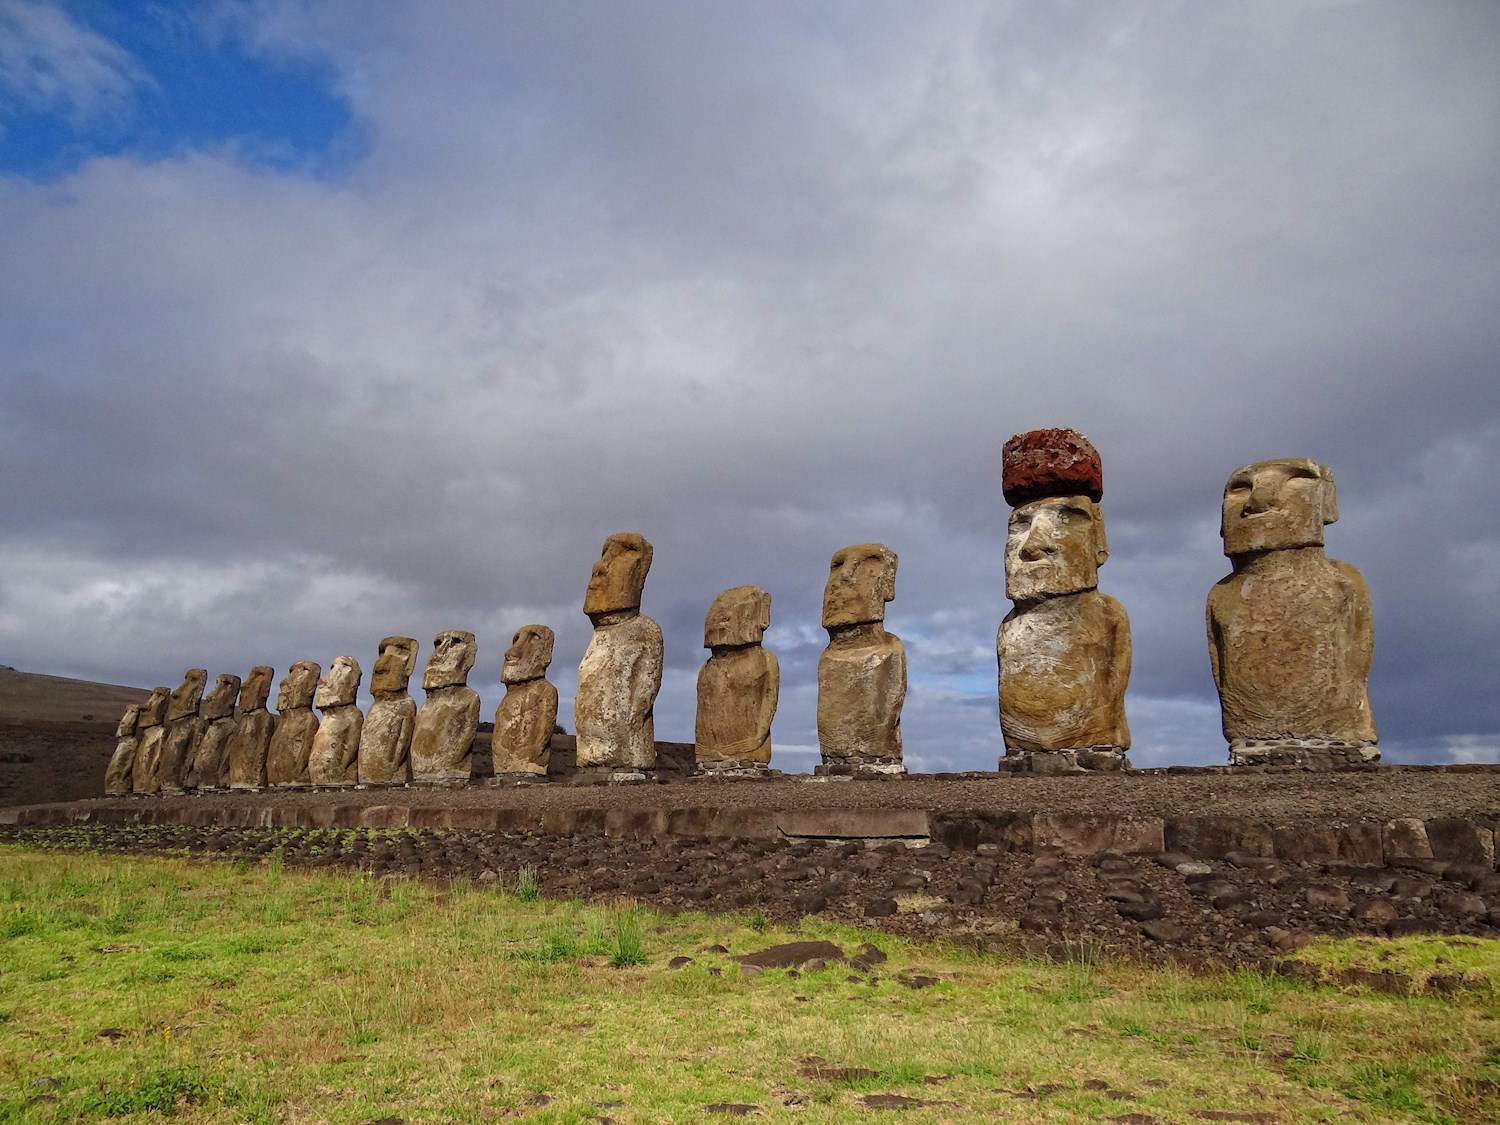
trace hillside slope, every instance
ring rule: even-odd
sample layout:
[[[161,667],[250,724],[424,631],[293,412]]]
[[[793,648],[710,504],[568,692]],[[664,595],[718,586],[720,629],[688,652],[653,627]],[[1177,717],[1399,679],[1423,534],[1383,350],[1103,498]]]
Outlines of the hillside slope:
[[[149,692],[142,688],[98,683],[0,668],[0,806],[102,796],[104,770],[115,743],[114,730],[127,704],[143,702]]]

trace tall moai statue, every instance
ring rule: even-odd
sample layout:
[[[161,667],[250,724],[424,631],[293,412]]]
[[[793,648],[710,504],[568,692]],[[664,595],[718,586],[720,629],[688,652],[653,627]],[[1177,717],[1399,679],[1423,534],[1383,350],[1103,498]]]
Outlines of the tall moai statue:
[[[117,745],[107,765],[104,784],[105,794],[109,796],[125,795],[131,792],[135,761],[141,739],[138,729],[142,705],[133,704],[127,706],[117,727]]]
[[[363,672],[353,656],[337,656],[316,688],[314,703],[322,714],[312,745],[308,763],[308,774],[311,784],[325,786],[353,786],[357,784],[358,753],[364,717],[355,703]]]
[[[197,668],[186,671],[182,684],[171,695],[166,722],[166,732],[159,774],[160,786],[163,793],[178,794],[184,791],[185,773],[191,762],[202,727],[199,710],[207,675],[206,669]]]
[[[166,733],[165,723],[172,692],[168,687],[160,686],[153,689],[142,707],[137,728],[140,740],[135,758],[131,788],[134,793],[159,794],[161,790],[160,772]]]
[[[904,774],[900,722],[907,685],[906,660],[903,642],[884,628],[885,604],[894,599],[898,556],[880,543],[849,546],[833,554],[824,594],[822,623],[831,638],[818,663],[817,733],[824,766]]]
[[[271,741],[276,727],[276,717],[267,708],[270,690],[274,680],[274,669],[269,666],[254,666],[240,689],[239,711],[228,745],[227,779],[230,790],[254,791],[264,789],[267,784],[267,763]]]
[[[320,720],[312,709],[313,698],[321,673],[321,666],[316,662],[302,661],[293,664],[279,685],[277,722],[271,740],[266,763],[266,782],[271,788],[307,786],[311,783],[307,767]]]
[[[529,624],[517,631],[505,655],[501,675],[506,691],[495,713],[492,749],[494,772],[497,778],[507,774],[546,775],[550,759],[550,741],[556,722],[558,707],[558,690],[545,677],[553,656],[555,633],[545,625]]]
[[[228,754],[229,743],[235,729],[234,706],[242,686],[240,677],[230,674],[220,674],[213,689],[204,696],[200,709],[200,718],[204,724],[192,762],[185,779],[186,787],[204,790],[224,788],[227,780]]]
[[[779,663],[775,655],[761,646],[764,633],[769,626],[771,595],[760,587],[745,585],[724,590],[714,600],[705,618],[704,646],[712,653],[698,674],[695,732],[695,754],[699,770],[710,772],[750,770],[768,766],[772,756],[771,727],[779,701]]]
[[[583,607],[595,630],[580,665],[575,707],[577,766],[612,769],[620,779],[655,768],[654,703],[661,685],[664,654],[662,633],[656,621],[640,613],[643,589],[654,556],[651,544],[640,534],[624,533],[609,536],[591,572]]]
[[[358,784],[380,786],[404,785],[410,778],[410,753],[417,709],[415,702],[408,693],[409,677],[414,673],[419,645],[413,637],[389,636],[381,641],[371,680],[371,692],[375,699],[364,721],[358,745]]]
[[[423,684],[426,697],[416,716],[411,747],[412,783],[449,786],[467,783],[472,777],[472,746],[478,730],[480,696],[465,684],[476,657],[477,646],[474,634],[464,631],[447,631],[436,635],[433,652],[425,669]]]
[[[1015,603],[998,628],[997,643],[1000,724],[1006,750],[999,767],[1004,771],[1046,773],[1128,768],[1129,737],[1124,701],[1133,652],[1128,617],[1119,601],[1098,591],[1098,569],[1109,557],[1102,511],[1102,466],[1097,451],[1084,435],[1069,429],[1042,429],[1013,436],[1003,447],[1002,493],[1014,510],[1010,514],[1004,558],[1006,594]]]
[[[1231,474],[1223,496],[1221,534],[1233,571],[1211,589],[1206,607],[1211,666],[1221,701],[1222,723],[1233,764],[1282,764],[1321,768],[1379,760],[1377,733],[1367,692],[1373,648],[1372,605],[1365,581],[1353,566],[1324,556],[1324,527],[1338,519],[1334,479],[1329,469],[1309,459],[1289,458],[1250,463]]]

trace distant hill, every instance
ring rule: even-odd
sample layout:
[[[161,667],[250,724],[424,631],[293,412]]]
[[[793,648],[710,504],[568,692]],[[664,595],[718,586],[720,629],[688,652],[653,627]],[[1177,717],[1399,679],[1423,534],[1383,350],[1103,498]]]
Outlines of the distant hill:
[[[127,705],[144,702],[150,689],[85,681],[0,668],[0,725],[57,728],[91,729],[101,725],[113,731]]]

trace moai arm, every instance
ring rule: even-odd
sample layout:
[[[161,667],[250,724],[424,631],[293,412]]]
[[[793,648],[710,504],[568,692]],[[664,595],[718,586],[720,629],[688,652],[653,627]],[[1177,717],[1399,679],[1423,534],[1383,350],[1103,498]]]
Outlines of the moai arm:
[[[1119,727],[1117,731],[1118,745],[1128,748],[1130,741],[1127,721],[1123,704],[1123,699],[1131,671],[1133,650],[1128,616],[1122,604],[1116,599],[1107,595],[1102,595],[1109,631],[1109,645],[1111,658],[1105,663],[1104,673],[1107,678],[1108,699],[1120,701],[1119,712]]]
[[[765,655],[768,682],[761,698],[761,705],[757,720],[756,730],[760,740],[760,744],[764,744],[770,737],[771,726],[779,704],[779,662],[775,654],[767,650],[762,650]]]
[[[663,644],[661,630],[654,620],[645,617],[636,619],[650,628],[642,628],[641,644],[634,646],[628,680],[633,713],[637,721],[644,719],[652,710],[661,685],[663,670]]]
[[[1372,743],[1378,739],[1368,694],[1368,683],[1373,657],[1373,620],[1372,603],[1367,584],[1358,568],[1339,560],[1331,560],[1348,582],[1350,593],[1350,646],[1351,672],[1356,675],[1360,686],[1364,732],[1362,736]]]
[[[1220,656],[1222,644],[1222,631],[1218,621],[1216,606],[1221,587],[1217,583],[1209,592],[1206,607],[1206,627],[1211,670],[1216,689],[1222,695],[1222,673]]]

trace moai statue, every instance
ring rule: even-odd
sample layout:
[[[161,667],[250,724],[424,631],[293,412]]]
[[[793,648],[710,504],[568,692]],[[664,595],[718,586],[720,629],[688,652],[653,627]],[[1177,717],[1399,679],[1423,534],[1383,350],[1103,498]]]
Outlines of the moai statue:
[[[141,710],[137,728],[140,740],[135,759],[131,788],[134,793],[159,794],[161,790],[160,771],[166,734],[166,716],[172,693],[170,688],[161,686],[153,689]]]
[[[426,697],[416,716],[410,754],[413,784],[452,786],[467,783],[472,777],[472,745],[478,729],[480,696],[465,684],[475,660],[477,648],[475,636],[467,631],[447,631],[436,635],[433,652],[425,669],[423,684]]]
[[[228,763],[227,767],[228,785],[231,790],[261,790],[267,786],[267,763],[270,746],[276,726],[276,717],[266,708],[275,671],[269,666],[254,666],[240,689],[239,711],[227,750]]]
[[[213,689],[204,696],[200,709],[200,716],[204,724],[193,759],[185,780],[187,787],[203,790],[225,788],[229,743],[235,729],[234,706],[242,686],[240,677],[230,674],[220,674]]]
[[[737,586],[721,592],[712,603],[705,620],[704,645],[712,653],[698,674],[695,734],[695,754],[699,769],[711,772],[750,770],[768,766],[772,756],[771,727],[779,699],[779,664],[775,655],[761,646],[762,637],[769,624],[771,595],[757,586]]]
[[[364,718],[355,702],[363,672],[354,657],[338,656],[317,686],[314,701],[322,716],[313,741],[308,763],[308,774],[311,784],[329,786],[353,786],[357,784],[358,752]]]
[[[184,775],[192,760],[202,725],[198,712],[206,681],[206,669],[196,668],[186,671],[182,684],[172,693],[167,715],[165,741],[163,747],[159,777],[162,793],[179,794],[184,791]]]
[[[1378,761],[1377,734],[1367,693],[1373,646],[1371,601],[1365,581],[1352,565],[1325,557],[1323,528],[1338,519],[1334,479],[1328,468],[1308,459],[1290,458],[1253,463],[1233,472],[1223,496],[1221,534],[1233,571],[1211,589],[1206,607],[1210,660],[1221,703],[1223,729],[1233,764],[1284,764],[1318,768]]]
[[[104,787],[106,796],[118,796],[130,793],[136,758],[141,739],[137,729],[143,705],[133,704],[127,707],[117,727],[117,745],[107,765]]]
[[[404,785],[410,778],[410,754],[417,707],[408,693],[409,679],[415,669],[419,642],[412,638],[391,635],[381,641],[372,676],[371,686],[374,702],[364,720],[358,746],[358,784],[379,786]]]
[[[583,607],[595,630],[580,665],[575,707],[577,766],[612,769],[617,780],[644,778],[643,771],[655,769],[654,703],[661,685],[664,652],[661,629],[654,620],[640,613],[643,588],[653,557],[652,545],[640,534],[624,533],[609,536],[591,572]]]
[[[279,686],[277,723],[271,739],[266,765],[267,784],[271,787],[299,787],[311,784],[307,766],[320,721],[312,708],[313,697],[321,674],[321,666],[315,662],[301,661],[293,664]]]
[[[1124,703],[1132,656],[1129,620],[1119,601],[1098,591],[1098,569],[1109,556],[1102,512],[1102,466],[1096,449],[1083,435],[1068,429],[1043,429],[1013,436],[1003,447],[1002,492],[1012,509],[1005,549],[1006,595],[1015,603],[998,628],[997,645],[1000,723],[1006,751],[999,765],[1003,771],[1049,773],[1128,768],[1129,735]]]
[[[831,640],[821,656],[818,668],[817,727],[823,767],[904,774],[900,721],[907,685],[905,650],[901,640],[884,629],[885,604],[894,598],[898,556],[881,544],[862,544],[844,548],[833,555],[824,594],[822,622]]]
[[[495,775],[516,774],[546,775],[550,757],[550,742],[556,721],[558,706],[558,691],[544,676],[552,660],[555,636],[553,630],[543,624],[524,625],[515,635],[505,655],[501,676],[507,690],[495,714],[492,750]]]

